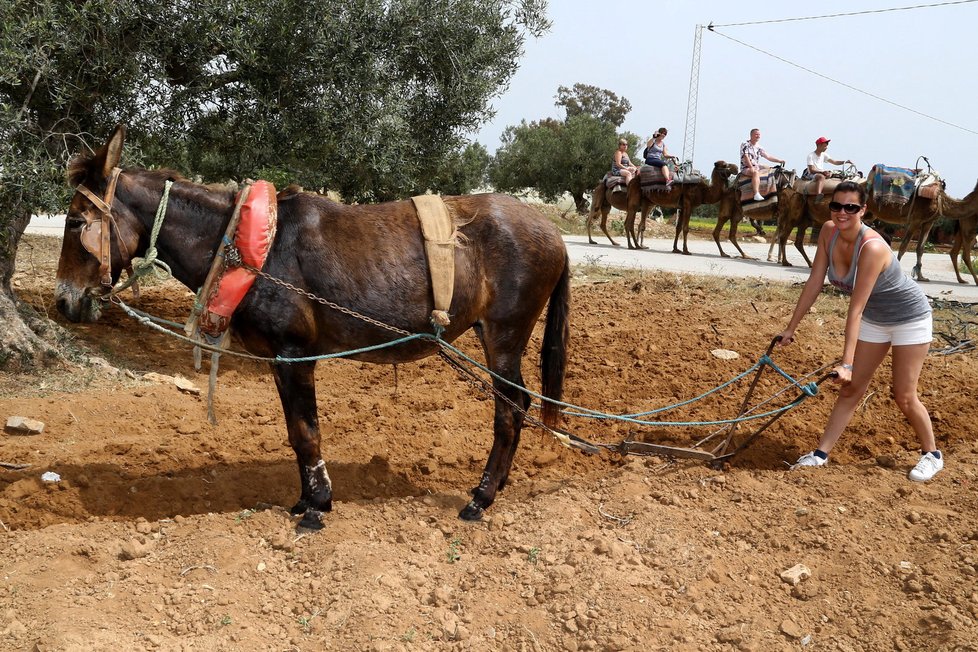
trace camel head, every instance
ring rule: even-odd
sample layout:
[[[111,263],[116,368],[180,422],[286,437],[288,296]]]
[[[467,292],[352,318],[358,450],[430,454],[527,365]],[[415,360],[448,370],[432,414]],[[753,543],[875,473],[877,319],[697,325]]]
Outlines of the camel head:
[[[714,165],[714,169],[712,177],[713,183],[716,183],[718,179],[725,183],[730,176],[737,174],[739,169],[735,164],[726,162],[722,160],[717,160]]]

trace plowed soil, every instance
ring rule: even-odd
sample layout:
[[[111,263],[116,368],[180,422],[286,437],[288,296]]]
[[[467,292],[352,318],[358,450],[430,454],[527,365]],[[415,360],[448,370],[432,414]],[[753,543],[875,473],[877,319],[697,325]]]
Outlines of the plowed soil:
[[[978,650],[978,429],[975,405],[978,364],[975,353],[928,356],[920,383],[948,467],[929,484],[912,483],[905,476],[919,455],[913,434],[890,397],[888,362],[882,369],[826,468],[790,472],[786,464],[814,447],[836,391],[829,381],[719,469],[697,460],[582,453],[565,448],[540,429],[525,429],[509,484],[480,523],[462,522],[456,516],[482,471],[491,443],[492,403],[436,357],[396,368],[345,361],[322,363],[317,371],[323,451],[335,491],[334,509],[320,533],[297,532],[287,510],[298,497],[297,473],[273,381],[262,364],[223,356],[214,400],[218,425],[207,420],[207,364],[197,373],[185,345],[138,324],[112,307],[97,324],[64,325],[76,353],[69,363],[33,376],[0,376],[0,417],[24,416],[45,422],[40,436],[0,435],[0,462],[28,468],[0,468],[0,650],[790,650]],[[618,274],[594,267],[575,270],[567,401],[611,413],[637,413],[695,398],[750,368],[787,321],[800,287],[652,274]],[[845,301],[827,294],[799,330],[800,342],[771,354],[785,372],[808,383],[841,352]],[[57,320],[52,300],[58,241],[30,236],[21,248],[16,287],[24,301]],[[573,418],[563,425],[589,440],[616,443],[625,438],[688,447],[722,427],[655,427]],[[688,422],[736,417],[750,377],[655,419]],[[192,296],[173,282],[159,282],[129,302],[152,314],[182,322]],[[758,413],[799,395],[781,376],[765,371],[750,406],[787,389]],[[938,315],[936,347],[955,337],[965,311]],[[528,384],[538,390],[539,327],[523,365]],[[203,391],[197,396],[147,372],[185,377]],[[796,585],[781,576],[800,563],[809,570]],[[476,339],[466,335],[459,346],[480,359]],[[750,421],[733,433],[737,444],[758,427]],[[716,357],[716,348],[737,352],[736,360]],[[58,482],[42,481],[45,471],[59,474]]]

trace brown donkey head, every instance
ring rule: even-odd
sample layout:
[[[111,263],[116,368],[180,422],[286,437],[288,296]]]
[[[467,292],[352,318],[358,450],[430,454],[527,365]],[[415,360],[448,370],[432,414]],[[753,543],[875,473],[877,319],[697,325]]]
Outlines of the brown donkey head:
[[[132,255],[132,251],[138,244],[130,229],[122,233],[117,227],[117,217],[113,208],[113,196],[120,173],[118,168],[125,136],[125,127],[116,127],[106,144],[91,154],[81,154],[71,161],[68,171],[68,184],[76,189],[68,208],[56,280],[55,298],[58,309],[69,321],[96,321],[100,312],[98,298],[106,294]]]

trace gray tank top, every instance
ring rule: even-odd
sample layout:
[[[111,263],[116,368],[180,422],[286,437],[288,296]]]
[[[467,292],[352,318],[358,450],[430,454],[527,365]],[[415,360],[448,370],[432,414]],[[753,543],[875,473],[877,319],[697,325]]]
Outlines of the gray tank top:
[[[911,322],[923,318],[931,313],[931,308],[926,296],[917,284],[902,271],[895,254],[891,252],[892,258],[890,265],[881,272],[872,290],[864,310],[863,317],[866,321],[880,325],[893,325]],[[831,284],[847,294],[851,294],[855,283],[859,255],[865,240],[865,234],[868,229],[864,224],[860,230],[849,270],[845,277],[839,277],[835,272],[832,261],[834,248],[840,232],[836,228],[830,239],[828,250],[829,263],[828,268],[828,278]]]

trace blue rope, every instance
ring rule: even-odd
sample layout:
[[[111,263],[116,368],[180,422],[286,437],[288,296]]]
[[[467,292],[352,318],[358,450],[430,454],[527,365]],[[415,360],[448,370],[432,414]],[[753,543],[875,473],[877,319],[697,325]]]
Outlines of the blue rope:
[[[648,426],[693,426],[726,425],[760,419],[782,413],[794,408],[807,397],[816,395],[818,390],[817,384],[813,383],[803,386],[778,367],[769,356],[764,355],[749,369],[735,378],[708,392],[699,397],[647,412],[634,414],[611,414],[551,399],[500,376],[449,343],[439,338],[438,342],[443,348],[448,349],[497,380],[508,386],[518,389],[539,400],[565,408],[564,414],[586,418],[614,420]],[[666,411],[695,401],[735,382],[758,368],[762,363],[771,366],[803,391],[803,395],[783,407],[762,413],[730,419],[713,421],[647,421],[636,417]]]
[[[818,394],[818,385],[814,382],[801,384],[784,371],[765,354],[747,370],[728,381],[694,398],[645,412],[621,414],[608,413],[549,398],[502,377],[442,338],[443,328],[435,325],[433,333],[416,333],[386,342],[335,353],[301,357],[267,357],[226,350],[203,343],[167,329],[153,322],[164,323],[180,329],[181,324],[157,318],[132,308],[117,298],[115,302],[128,314],[142,323],[160,332],[177,338],[204,349],[254,360],[281,364],[302,363],[341,358],[395,346],[416,340],[428,340],[449,351],[490,376],[493,380],[521,391],[538,400],[559,406],[565,415],[586,418],[619,421],[638,425],[659,427],[728,425],[761,419],[786,412],[800,404],[805,399]],[[801,390],[802,394],[786,405],[766,412],[729,419],[706,421],[654,421],[639,418],[647,415],[660,413],[690,404],[731,385],[764,365],[769,366]]]

